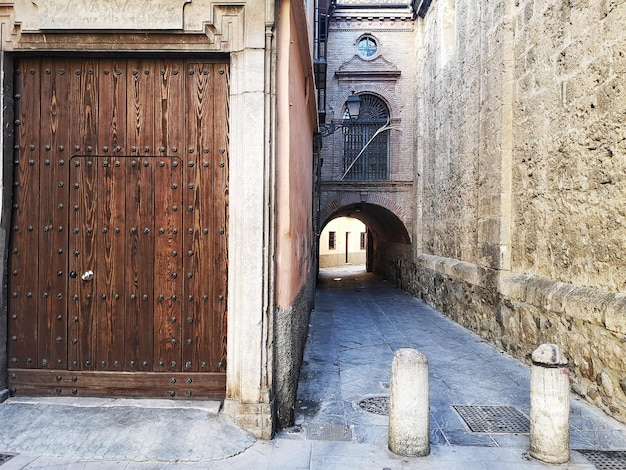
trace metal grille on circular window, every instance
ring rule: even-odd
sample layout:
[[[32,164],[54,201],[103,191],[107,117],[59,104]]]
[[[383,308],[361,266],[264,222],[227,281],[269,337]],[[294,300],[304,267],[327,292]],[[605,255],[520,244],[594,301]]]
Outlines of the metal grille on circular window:
[[[358,52],[362,57],[369,58],[375,55],[377,51],[377,46],[376,42],[373,38],[369,37],[364,37],[358,41]]]

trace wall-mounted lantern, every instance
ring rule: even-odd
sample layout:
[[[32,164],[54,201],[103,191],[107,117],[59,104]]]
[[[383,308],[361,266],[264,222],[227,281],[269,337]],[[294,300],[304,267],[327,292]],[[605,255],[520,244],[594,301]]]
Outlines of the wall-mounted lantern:
[[[344,127],[344,123],[347,121],[353,121],[358,119],[360,110],[361,100],[359,96],[353,91],[351,95],[347,99],[344,104],[345,109],[347,109],[348,119],[340,123],[328,123],[320,126],[319,131],[322,136],[327,136],[332,134],[338,129]]]

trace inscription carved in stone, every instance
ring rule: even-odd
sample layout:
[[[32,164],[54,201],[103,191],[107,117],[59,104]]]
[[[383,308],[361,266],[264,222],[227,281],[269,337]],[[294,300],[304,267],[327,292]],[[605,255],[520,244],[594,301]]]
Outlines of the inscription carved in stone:
[[[32,0],[39,9],[39,29],[112,29],[116,30],[137,29],[147,30],[182,29],[183,25],[183,6],[192,0],[105,0]]]

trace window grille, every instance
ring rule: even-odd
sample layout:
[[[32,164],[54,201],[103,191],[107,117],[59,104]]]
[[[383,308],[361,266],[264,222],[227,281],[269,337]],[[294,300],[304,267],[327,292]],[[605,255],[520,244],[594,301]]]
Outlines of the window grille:
[[[389,132],[383,132],[379,134],[368,144],[370,140],[379,129],[386,124],[389,118],[389,112],[385,103],[379,98],[373,95],[364,94],[360,95],[361,103],[358,120],[345,120],[343,137],[344,145],[344,174],[344,180],[360,181],[385,180],[389,179]]]
[[[334,231],[329,231],[328,247],[330,251],[336,248],[336,232]]]

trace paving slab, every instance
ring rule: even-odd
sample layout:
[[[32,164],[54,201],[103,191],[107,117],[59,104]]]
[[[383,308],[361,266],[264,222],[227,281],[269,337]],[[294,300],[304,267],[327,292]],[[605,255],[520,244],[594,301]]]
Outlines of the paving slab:
[[[215,404],[188,404],[151,400],[63,399],[59,397],[39,399],[9,399],[0,405],[0,421],[2,425],[0,436],[0,449],[4,452],[42,455],[64,459],[113,461],[202,462],[224,459],[240,453],[255,442],[253,437],[233,424],[228,417],[209,411],[215,409]]]

